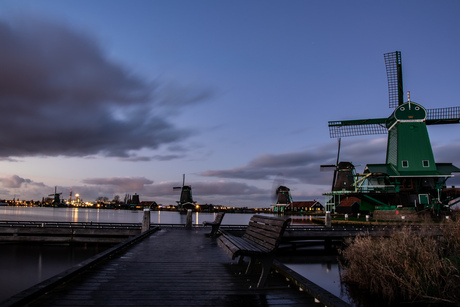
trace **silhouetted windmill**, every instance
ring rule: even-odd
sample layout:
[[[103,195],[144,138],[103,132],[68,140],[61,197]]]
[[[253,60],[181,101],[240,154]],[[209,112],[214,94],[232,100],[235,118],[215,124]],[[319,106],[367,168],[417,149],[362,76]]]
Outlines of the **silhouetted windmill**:
[[[177,201],[179,209],[180,210],[193,209],[195,206],[196,201],[193,201],[192,192],[191,186],[186,186],[185,183],[185,174],[183,174],[183,182],[181,187],[173,187],[173,190],[177,190],[180,189],[181,191],[180,201]]]
[[[320,168],[321,171],[326,171],[333,170],[332,191],[354,190],[353,184],[355,176],[354,169],[355,171],[354,165],[350,162],[343,162],[345,161],[340,162],[340,158],[341,138],[338,138],[338,149],[337,154],[336,163],[332,165],[321,165]]]
[[[277,202],[273,205],[272,205],[274,213],[275,212],[280,212],[278,213],[284,212],[285,207],[292,203],[293,202],[292,197],[290,193],[290,189],[287,187],[283,185],[278,185],[274,191],[273,200]]]
[[[460,169],[449,163],[435,163],[434,157],[426,125],[452,124],[460,122],[460,107],[451,107],[432,109],[426,109],[421,105],[410,100],[408,93],[406,103],[404,101],[401,53],[400,51],[384,54],[387,72],[389,95],[389,107],[395,109],[388,118],[361,119],[329,122],[330,137],[342,137],[388,133],[386,164],[368,164],[362,177],[354,183],[355,192],[360,192],[362,203],[371,211],[376,207],[406,206],[429,207],[445,202],[440,193],[445,186],[446,180],[451,177],[453,172],[460,172]]]
[[[49,196],[53,196],[53,200],[52,204],[53,206],[57,206],[60,205],[61,201],[60,200],[60,195],[63,193],[57,193],[57,186],[55,186],[55,190],[54,194],[49,194]]]

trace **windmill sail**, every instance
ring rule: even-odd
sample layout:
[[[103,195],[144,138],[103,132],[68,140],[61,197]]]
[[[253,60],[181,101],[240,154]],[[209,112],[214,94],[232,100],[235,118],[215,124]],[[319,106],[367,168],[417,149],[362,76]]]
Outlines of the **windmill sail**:
[[[427,109],[427,113],[426,124],[428,125],[441,124],[460,123],[460,107],[445,107],[447,108]]]
[[[385,124],[387,118],[377,118],[375,119],[363,119],[357,120],[335,121],[329,121],[328,125],[331,138],[344,137],[363,135],[386,134],[387,130]]]
[[[399,50],[394,52],[384,54],[385,62],[386,66],[388,83],[389,97],[389,108],[395,108],[403,104],[403,93],[402,72],[401,53]]]

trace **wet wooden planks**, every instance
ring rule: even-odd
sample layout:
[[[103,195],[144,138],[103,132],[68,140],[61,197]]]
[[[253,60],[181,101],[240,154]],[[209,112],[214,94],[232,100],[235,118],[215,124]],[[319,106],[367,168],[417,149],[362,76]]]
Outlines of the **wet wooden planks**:
[[[253,276],[237,275],[246,268],[230,263],[226,254],[217,244],[215,238],[205,237],[205,230],[164,229],[151,235],[119,256],[88,271],[64,285],[57,288],[28,305],[30,306],[172,306],[317,306],[313,298],[295,288],[290,288],[283,276],[275,274],[270,276],[264,289],[254,289],[260,272],[255,271]]]

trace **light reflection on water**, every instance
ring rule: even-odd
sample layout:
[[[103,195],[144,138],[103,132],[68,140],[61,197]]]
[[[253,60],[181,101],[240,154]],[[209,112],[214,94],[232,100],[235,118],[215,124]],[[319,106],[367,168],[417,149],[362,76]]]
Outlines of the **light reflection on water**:
[[[0,221],[29,221],[72,222],[120,223],[142,223],[143,211],[137,210],[94,209],[86,208],[63,208],[41,207],[18,207],[2,206],[0,209]],[[151,223],[156,224],[185,224],[186,214],[182,214],[172,211],[151,211]],[[222,225],[247,225],[253,213],[227,213],[222,221]],[[192,216],[193,224],[200,225],[205,221],[210,221],[214,220],[216,213],[196,212]],[[311,224],[311,216],[298,216],[292,217],[292,223],[298,225]],[[268,213],[262,213],[265,215],[272,215]]]
[[[63,208],[41,207],[18,207],[2,206],[0,209],[0,221],[34,221],[67,222],[85,222],[108,223],[142,223],[143,211],[137,210],[94,209],[84,208]],[[151,211],[151,223],[156,224],[185,224],[186,214],[181,214],[171,211]],[[236,214],[226,214],[221,225],[247,225],[252,214],[234,213]],[[203,212],[193,214],[192,219],[194,224],[201,225],[203,221],[212,221],[215,217],[215,213],[209,213]]]

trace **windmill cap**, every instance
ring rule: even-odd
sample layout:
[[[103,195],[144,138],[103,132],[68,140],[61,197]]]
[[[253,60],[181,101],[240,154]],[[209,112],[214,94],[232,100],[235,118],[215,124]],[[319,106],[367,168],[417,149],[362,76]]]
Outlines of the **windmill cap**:
[[[409,101],[397,107],[390,117],[387,119],[386,123],[387,129],[393,126],[395,122],[400,121],[423,121],[427,118],[427,113],[426,109],[419,104],[412,101]]]
[[[397,120],[422,120],[426,119],[427,113],[427,112],[424,107],[421,106],[421,105],[411,101],[409,101],[397,107],[393,114]]]

